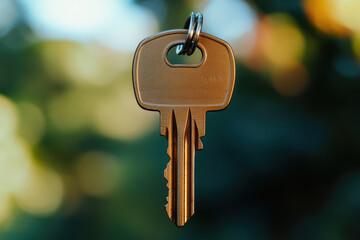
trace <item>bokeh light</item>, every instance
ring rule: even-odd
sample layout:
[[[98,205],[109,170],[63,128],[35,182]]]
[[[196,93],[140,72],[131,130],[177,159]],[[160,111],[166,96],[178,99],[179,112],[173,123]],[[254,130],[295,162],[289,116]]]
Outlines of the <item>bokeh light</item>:
[[[41,38],[59,39],[86,42],[90,42],[95,41],[113,49],[126,52],[135,48],[137,44],[140,40],[153,32],[157,31],[157,22],[155,18],[151,13],[129,1],[105,0],[101,1],[95,0],[79,0],[75,2],[70,0],[54,0],[50,1],[44,0],[35,1],[23,0],[18,0],[26,12],[26,16],[31,26]]]
[[[40,141],[44,134],[46,126],[46,121],[43,113],[40,108],[36,105],[32,103],[28,102],[21,102],[18,106],[19,114],[20,116],[19,133],[24,139],[28,143],[32,145],[36,145]]]
[[[264,57],[270,62],[270,64],[276,68],[285,69],[290,68],[296,62],[301,61],[304,53],[305,47],[305,43],[304,38],[302,34],[299,30],[294,21],[289,15],[281,14],[274,14],[269,16],[271,17],[265,19],[265,25],[264,32],[260,39],[262,48],[264,53]]]
[[[109,67],[106,66],[112,62],[103,60],[105,57],[99,54],[100,50],[96,51],[96,49],[93,50],[89,47],[74,43],[68,42],[58,42],[56,43],[51,43],[45,44],[42,48],[43,60],[46,68],[52,76],[56,76],[58,79],[65,80],[70,80],[72,84],[83,85],[90,85],[97,86],[107,84],[114,79],[108,76],[114,71],[107,72],[103,70]]]
[[[121,171],[120,167],[118,163],[114,157],[104,153],[98,152],[89,152],[80,157],[76,164],[76,174],[79,186],[83,192],[89,195],[94,196],[105,196],[110,194],[114,192],[119,184],[121,184]]]
[[[54,213],[59,207],[62,201],[63,197],[63,186],[62,181],[58,174],[47,168],[38,165],[32,162],[29,176],[26,180],[25,184],[18,190],[15,196],[16,201],[19,206],[24,210],[29,213],[40,215],[48,215]]]
[[[309,75],[307,70],[305,67],[298,63],[297,65],[293,65],[290,69],[286,69],[282,71],[278,71],[273,73],[272,79],[272,83],[275,90],[279,93],[284,96],[291,97],[300,95],[306,88],[309,80]]]
[[[1,212],[0,217],[0,223],[4,221],[11,216],[12,205],[10,199],[15,198],[19,206],[26,211],[35,214],[49,214],[55,211],[59,206],[62,200],[62,184],[59,176],[50,170],[36,165],[34,161],[33,155],[28,145],[18,134],[19,119],[18,111],[13,103],[5,97],[0,95],[0,110],[1,122],[5,128],[0,128],[7,131],[2,131],[2,137],[0,140],[0,208]],[[37,130],[41,131],[43,120],[40,110],[33,105],[24,103],[21,106],[23,113],[32,112],[32,117],[27,118],[35,131]],[[31,134],[30,128],[23,127],[28,131],[29,142],[35,143],[39,139],[39,135]]]
[[[23,187],[27,180],[29,176],[29,170],[30,166],[31,156],[27,147],[22,140],[14,136],[9,136],[5,141],[1,141],[0,148],[0,193],[12,193]]]
[[[0,193],[0,225],[11,216],[12,210],[12,206],[10,202],[10,197],[7,195],[3,193]]]
[[[1,95],[0,96],[0,126],[2,126],[0,129],[0,141],[6,141],[6,138],[11,135],[15,133],[16,128],[18,121],[18,117],[16,108],[12,102],[5,97]]]
[[[205,5],[203,12],[204,16],[204,31],[227,41],[231,44],[235,55],[239,57],[247,56],[252,50],[254,38],[254,29],[257,18],[255,11],[246,1],[240,0],[214,0],[212,1],[206,1],[201,4]]]
[[[60,130],[67,131],[72,131],[86,128],[91,122],[91,113],[95,100],[91,94],[86,91],[79,89],[74,89],[55,96],[49,101],[48,106],[48,110],[50,118],[55,127]]]
[[[13,1],[9,0],[3,0],[1,1],[0,2],[0,37],[4,35],[10,31],[12,27],[16,24],[19,19],[19,15]]]
[[[354,33],[359,33],[360,31],[360,20],[359,13],[360,5],[360,1],[354,0],[333,0],[334,2],[334,14],[336,18],[342,24],[352,31]]]
[[[347,36],[351,35],[360,31],[360,24],[359,13],[360,5],[359,1],[355,0],[304,0],[304,7],[308,17],[313,24],[318,28],[324,32],[330,34],[337,36]]]
[[[139,138],[151,130],[156,126],[156,121],[160,119],[157,112],[147,112],[139,108],[133,95],[132,83],[129,83],[116,85],[112,90],[108,92],[107,96],[94,104],[94,126],[98,131],[106,136],[118,139],[127,139],[129,140]]]
[[[360,34],[359,34],[355,36],[352,41],[352,46],[353,50],[359,61],[360,61]]]
[[[294,18],[287,14],[281,13],[277,13],[264,16],[262,16],[258,22],[256,28],[256,36],[255,47],[249,56],[245,59],[244,63],[250,68],[270,76],[272,85],[276,92],[284,96],[291,97],[301,95],[305,90],[309,80],[308,71],[302,64],[306,49],[306,43],[305,38]]]

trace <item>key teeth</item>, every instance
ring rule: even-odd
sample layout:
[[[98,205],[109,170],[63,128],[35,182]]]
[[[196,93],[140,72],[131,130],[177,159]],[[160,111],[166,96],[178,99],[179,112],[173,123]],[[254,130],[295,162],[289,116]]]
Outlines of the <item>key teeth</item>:
[[[202,150],[203,148],[203,144],[200,138],[198,140],[198,150]]]
[[[164,178],[165,178],[167,182],[166,186],[168,189],[168,190],[169,191],[169,187],[170,187],[169,184],[169,176],[168,178],[169,174],[169,169],[171,158],[170,153],[169,155],[169,151],[168,154],[170,157],[170,159],[164,171]],[[166,207],[168,204],[168,196],[166,198],[167,202]],[[170,194],[168,193],[170,192],[167,193]]]
[[[169,164],[168,162],[166,169],[164,171],[164,177],[167,181],[166,187],[169,189],[168,173],[168,168]]]
[[[203,144],[200,137],[199,132],[198,126],[196,120],[194,120],[195,122],[195,135],[197,146],[196,145],[197,149],[195,150],[202,150],[203,148]]]
[[[169,201],[170,187],[170,174],[171,174],[170,170],[173,159],[172,158],[172,153],[171,142],[169,141],[172,136],[172,132],[171,134],[170,131],[173,131],[174,126],[173,125],[172,117],[171,116],[170,124],[171,128],[169,130],[169,127],[165,127],[164,134],[161,135],[164,135],[168,140],[169,144],[167,149],[167,153],[169,157],[169,160],[166,167],[164,171],[164,178],[165,178],[167,182],[166,186],[168,189],[168,195],[166,198],[165,210],[169,218],[173,221],[173,216],[171,216],[171,204]]]

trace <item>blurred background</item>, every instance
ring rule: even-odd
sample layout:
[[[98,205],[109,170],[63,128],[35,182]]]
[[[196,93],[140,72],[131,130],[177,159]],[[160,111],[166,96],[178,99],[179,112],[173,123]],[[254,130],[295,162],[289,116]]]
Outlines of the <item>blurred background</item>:
[[[250,240],[287,239],[292,240],[315,239],[333,240],[360,239],[360,0],[354,0],[172,0],[0,0],[0,240],[115,239],[238,239]],[[174,226],[165,213],[167,190],[163,172],[169,159],[166,153],[167,140],[159,135],[159,113],[142,110],[136,103],[132,87],[132,58],[137,45],[143,38],[164,30],[181,28],[191,11],[204,13],[204,31],[228,41],[232,46],[236,57],[237,76],[233,98],[227,110],[207,114],[204,150],[196,153],[196,213],[182,229]]]

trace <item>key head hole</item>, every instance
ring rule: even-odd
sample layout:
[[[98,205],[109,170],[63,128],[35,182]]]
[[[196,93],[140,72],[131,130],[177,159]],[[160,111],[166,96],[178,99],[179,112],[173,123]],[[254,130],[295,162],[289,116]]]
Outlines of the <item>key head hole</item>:
[[[174,45],[168,49],[165,59],[167,64],[172,67],[197,67],[201,65],[204,60],[204,55],[202,50],[198,47],[195,50],[193,54],[189,56],[185,54],[186,55],[177,55],[176,53],[176,49],[178,45]]]

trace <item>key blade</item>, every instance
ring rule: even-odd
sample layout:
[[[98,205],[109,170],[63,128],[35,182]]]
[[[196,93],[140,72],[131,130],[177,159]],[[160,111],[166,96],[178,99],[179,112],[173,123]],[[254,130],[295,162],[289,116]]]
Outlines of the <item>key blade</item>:
[[[179,227],[183,226],[194,213],[194,186],[195,152],[202,146],[199,135],[198,129],[195,121],[189,108],[185,108],[181,109],[175,109],[162,114],[162,121],[165,125],[163,134],[168,138],[168,155],[170,156],[170,160],[164,172],[164,176],[168,181],[167,186],[169,190],[167,199],[168,203],[165,207],[167,213],[171,221]]]

